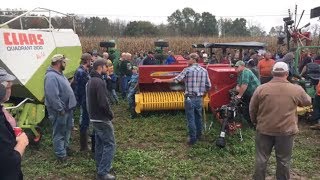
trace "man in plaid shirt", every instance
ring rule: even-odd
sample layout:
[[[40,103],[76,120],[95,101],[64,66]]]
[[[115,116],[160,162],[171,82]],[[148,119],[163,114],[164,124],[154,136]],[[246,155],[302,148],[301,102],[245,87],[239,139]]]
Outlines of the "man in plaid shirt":
[[[180,74],[173,78],[169,79],[161,79],[155,78],[154,81],[156,83],[160,83],[164,82],[168,83],[173,82],[178,83],[184,80],[185,86],[185,112],[186,114],[189,133],[189,137],[188,144],[193,145],[201,138],[202,132],[202,114],[203,100],[203,96],[211,87],[211,85],[207,70],[197,64],[199,57],[197,53],[192,53],[188,56],[187,61],[189,66],[183,70]]]

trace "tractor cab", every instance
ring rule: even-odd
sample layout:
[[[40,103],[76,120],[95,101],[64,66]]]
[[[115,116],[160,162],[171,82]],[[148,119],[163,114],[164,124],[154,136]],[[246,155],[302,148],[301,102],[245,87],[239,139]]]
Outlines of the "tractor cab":
[[[154,42],[155,48],[155,52],[154,56],[155,58],[158,62],[158,64],[164,64],[164,63],[168,56],[164,53],[164,49],[169,47],[169,43],[166,41],[162,39],[160,39]]]

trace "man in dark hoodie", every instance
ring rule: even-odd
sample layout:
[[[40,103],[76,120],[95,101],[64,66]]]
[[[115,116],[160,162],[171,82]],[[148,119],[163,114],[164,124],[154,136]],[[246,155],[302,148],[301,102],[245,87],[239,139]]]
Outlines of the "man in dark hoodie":
[[[81,58],[81,64],[76,71],[74,78],[75,90],[74,90],[78,105],[80,106],[80,151],[86,151],[89,149],[88,146],[88,137],[89,117],[86,105],[86,97],[85,88],[87,83],[89,79],[89,75],[90,63],[92,59],[92,56],[88,53],[84,53]]]
[[[49,118],[52,124],[53,128],[53,143],[55,154],[59,161],[62,162],[66,160],[70,137],[73,124],[72,120],[73,118],[73,110],[77,104],[75,96],[67,78],[62,74],[66,66],[67,58],[60,54],[57,54],[52,57],[51,66],[47,70],[44,81],[45,100],[45,104],[47,108]]]
[[[107,97],[107,90],[105,81],[102,75],[107,73],[107,62],[103,59],[100,58],[95,61],[93,65],[93,71],[90,72],[90,78],[87,85],[86,89],[87,97],[87,104],[90,120],[93,124],[93,127],[95,131],[95,156],[97,172],[97,180],[111,180],[116,178],[112,175],[110,173],[111,166],[115,151],[115,144],[114,129],[111,121],[113,118],[113,113],[111,109],[110,104]]]
[[[130,60],[131,62],[132,55],[129,53],[125,53],[122,60],[119,65],[119,70],[121,78],[121,90],[122,90],[121,94],[123,99],[125,99],[127,95],[128,87],[128,82],[129,82],[131,78],[132,72],[131,73],[132,66]]]

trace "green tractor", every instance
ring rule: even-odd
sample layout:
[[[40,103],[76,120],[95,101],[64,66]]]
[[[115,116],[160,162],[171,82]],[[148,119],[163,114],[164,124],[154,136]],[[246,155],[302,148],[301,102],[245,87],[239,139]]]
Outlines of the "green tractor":
[[[164,53],[164,48],[168,48],[169,47],[169,43],[168,42],[163,40],[164,39],[160,39],[154,42],[155,48],[155,58],[158,62],[158,64],[164,64],[164,62],[167,58],[169,56]]]
[[[100,47],[105,48],[105,53],[106,51],[109,55],[109,59],[113,62],[114,67],[114,71],[117,72],[118,70],[118,66],[120,55],[120,49],[119,51],[116,47],[116,44],[115,40],[110,40],[108,41],[104,41],[100,42]]]

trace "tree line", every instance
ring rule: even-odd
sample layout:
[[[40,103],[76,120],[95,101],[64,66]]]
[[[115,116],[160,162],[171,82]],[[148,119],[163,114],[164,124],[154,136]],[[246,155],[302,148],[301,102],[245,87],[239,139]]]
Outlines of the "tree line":
[[[101,18],[99,17],[86,17],[74,15],[74,17],[64,16],[66,17],[56,16],[52,18],[52,26],[59,29],[73,28],[73,17],[74,19],[75,29],[77,34],[81,36],[108,36],[115,37],[132,36],[136,37],[145,36],[153,37],[162,36],[219,36],[224,37],[257,36],[276,36],[278,31],[280,30],[280,27],[272,27],[268,35],[260,25],[248,25],[246,18],[235,18],[237,19],[223,18],[217,19],[216,16],[208,12],[199,13],[188,7],[181,10],[177,10],[167,17],[167,24],[156,25],[148,21],[132,21],[128,22],[121,20],[116,20],[112,21],[106,17]],[[8,25],[11,28],[19,29],[22,23],[23,29],[34,28],[48,28],[48,23],[41,15],[31,14],[32,18],[29,17],[21,18],[21,23],[19,19]],[[18,11],[0,11],[0,24],[5,22],[12,18],[11,16],[15,16],[24,13],[22,10]]]

